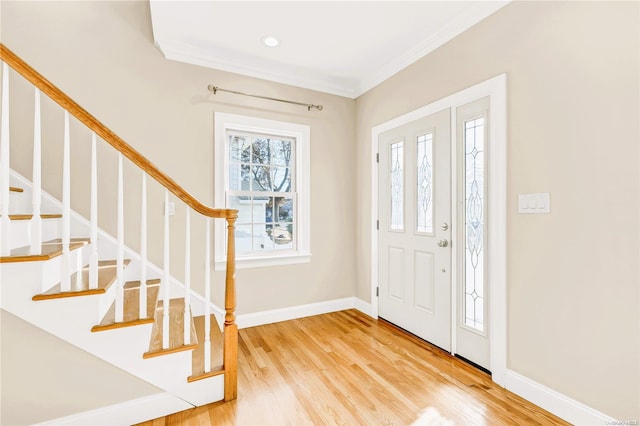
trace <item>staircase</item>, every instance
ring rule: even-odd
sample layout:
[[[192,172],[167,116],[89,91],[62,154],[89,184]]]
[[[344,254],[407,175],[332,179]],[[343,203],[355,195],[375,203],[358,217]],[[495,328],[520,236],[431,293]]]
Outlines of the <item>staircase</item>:
[[[237,398],[237,326],[235,322],[235,271],[234,226],[238,211],[211,208],[201,203],[4,46],[0,44],[2,75],[0,146],[0,278],[2,309],[154,385],[194,406]],[[33,87],[33,160],[30,180],[10,168],[11,134],[9,91],[16,80],[18,86],[27,82]],[[41,117],[43,109],[42,94],[54,101],[63,113],[62,162],[59,172],[60,182],[42,182],[43,132],[48,131]],[[72,201],[80,197],[71,192],[71,135],[79,134],[77,126],[92,137],[85,142],[90,146],[89,175],[73,176],[73,182],[87,181],[90,187],[90,217],[86,218],[72,209]],[[125,235],[125,160],[128,167],[139,170],[139,215],[139,249],[135,251],[124,244],[133,238]],[[227,257],[224,283],[218,286],[212,281],[211,220],[225,220],[227,224]],[[99,164],[98,154],[106,148],[112,149],[117,159],[117,179],[111,191],[98,193]],[[100,225],[112,217],[99,218],[98,204],[115,194],[116,236],[109,235]],[[171,243],[170,203],[178,203],[184,224],[182,244]],[[148,195],[152,192],[163,194],[163,214],[161,226],[148,219]],[[205,295],[193,290],[191,277],[197,265],[192,265],[192,258],[204,257],[204,270],[200,270]],[[153,262],[148,239],[162,235],[162,262]],[[171,274],[172,256],[177,253],[184,257],[184,272],[179,279]],[[62,187],[60,201],[42,188]],[[218,308],[212,301],[212,295],[221,294],[225,309]]]

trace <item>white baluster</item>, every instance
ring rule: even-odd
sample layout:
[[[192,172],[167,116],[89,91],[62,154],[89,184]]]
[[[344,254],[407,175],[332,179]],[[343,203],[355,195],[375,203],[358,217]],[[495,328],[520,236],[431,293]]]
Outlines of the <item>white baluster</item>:
[[[83,278],[83,258],[81,249],[74,250],[74,256],[71,256],[72,260],[75,256],[75,264],[76,278],[75,282],[76,288],[82,288]]]
[[[98,289],[98,202],[97,169],[96,133],[92,132],[91,159],[91,180],[90,209],[90,228],[91,251],[89,261],[89,287],[92,289]]]
[[[185,289],[184,304],[184,313],[183,317],[184,327],[184,344],[186,345],[191,342],[190,300],[191,300],[190,263],[190,207],[186,205],[185,232],[185,266],[184,285]]]
[[[169,309],[170,311],[169,300],[170,272],[169,265],[170,258],[169,253],[170,246],[169,245],[170,241],[169,234],[169,192],[165,189],[164,216],[164,238],[163,271],[163,337],[163,344],[162,345],[163,349],[167,349],[169,346]]]
[[[64,117],[63,157],[63,177],[62,200],[63,204],[62,211],[62,245],[61,268],[61,291],[65,292],[70,291],[71,276],[69,247],[70,241],[70,145],[69,122],[69,113],[65,110]]]
[[[117,276],[116,281],[117,285],[116,289],[115,306],[115,322],[123,322],[124,294],[124,205],[123,182],[123,156],[119,152],[118,159],[117,196],[117,247],[116,264]]]
[[[0,134],[0,201],[1,205],[0,228],[0,251],[3,256],[9,256],[11,247],[9,208],[9,192],[10,184],[9,180],[10,158],[10,143],[9,120],[9,68],[6,63],[3,63],[2,70],[2,96],[1,105],[2,111]]]
[[[141,257],[139,299],[139,318],[142,319],[147,317],[147,188],[146,173],[142,172],[142,179],[141,204],[141,212],[140,253]]]
[[[211,313],[211,309],[210,305],[211,301],[211,218],[207,217],[206,219],[205,240],[205,319],[205,331],[204,354],[204,371],[206,373],[211,371],[211,354],[210,333]]]
[[[40,90],[35,87],[35,99],[34,128],[33,155],[32,184],[32,204],[31,235],[30,254],[37,254],[41,252],[42,240],[41,198],[41,113]]]

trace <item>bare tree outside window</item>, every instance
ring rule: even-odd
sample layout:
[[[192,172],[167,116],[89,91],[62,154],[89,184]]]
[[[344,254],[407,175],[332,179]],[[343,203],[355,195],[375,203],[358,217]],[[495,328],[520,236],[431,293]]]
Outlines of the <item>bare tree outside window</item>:
[[[311,129],[308,125],[219,112],[215,112],[215,204],[239,211],[235,229],[235,245],[238,267],[247,268],[304,263],[309,262],[311,257],[310,244],[310,172],[311,166],[310,155]],[[216,269],[224,268],[227,234],[223,226],[216,226],[215,239]]]
[[[287,138],[263,135],[239,134],[231,134],[230,139],[230,195],[234,195],[240,213],[237,237],[242,241],[240,250],[255,251],[277,250],[295,248],[294,224],[295,220],[295,183],[294,179],[295,149],[295,141]]]

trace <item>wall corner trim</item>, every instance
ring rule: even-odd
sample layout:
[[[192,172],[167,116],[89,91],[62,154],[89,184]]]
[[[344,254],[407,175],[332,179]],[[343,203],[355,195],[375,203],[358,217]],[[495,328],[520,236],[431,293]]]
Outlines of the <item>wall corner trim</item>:
[[[354,308],[374,319],[378,319],[377,315],[374,311],[372,304],[364,301],[360,298],[354,297]]]
[[[103,426],[108,426],[116,424],[134,424],[193,408],[193,406],[185,401],[167,392],[156,394],[131,400],[116,404],[63,417],[46,421],[35,425],[36,426],[69,426],[73,425],[82,426],[86,425]]]
[[[561,418],[573,424],[582,425],[593,425],[614,424],[615,419],[567,396],[547,387],[511,370],[507,369],[505,376],[505,388]]]

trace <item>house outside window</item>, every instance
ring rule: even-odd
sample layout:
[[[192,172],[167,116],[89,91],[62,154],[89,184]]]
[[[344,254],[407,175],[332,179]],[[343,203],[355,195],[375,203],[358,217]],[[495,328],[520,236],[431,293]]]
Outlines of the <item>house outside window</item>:
[[[240,268],[279,265],[306,262],[310,260],[309,220],[309,126],[223,113],[215,113],[216,176],[216,206],[237,209],[239,213],[235,231],[237,264]],[[226,253],[226,232],[222,226],[216,229],[216,268],[223,266]]]

